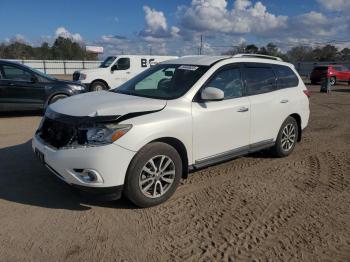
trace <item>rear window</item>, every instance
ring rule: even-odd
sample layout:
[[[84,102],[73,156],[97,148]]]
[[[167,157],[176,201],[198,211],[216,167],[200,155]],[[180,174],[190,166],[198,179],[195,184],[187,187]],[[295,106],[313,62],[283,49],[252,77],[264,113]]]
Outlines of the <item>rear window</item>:
[[[277,88],[280,89],[294,87],[298,86],[299,82],[299,79],[290,67],[281,65],[274,65],[273,67],[277,77]]]
[[[244,69],[244,77],[246,82],[246,86],[248,95],[255,95],[270,92],[276,90],[276,85],[275,76],[274,72],[270,66],[261,66],[247,65]]]

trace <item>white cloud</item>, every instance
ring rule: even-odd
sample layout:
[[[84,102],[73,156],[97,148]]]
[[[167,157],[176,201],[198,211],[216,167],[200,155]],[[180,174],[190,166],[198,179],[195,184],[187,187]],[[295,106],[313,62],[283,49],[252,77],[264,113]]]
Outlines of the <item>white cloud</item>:
[[[28,44],[29,42],[24,35],[20,34],[16,34],[15,36],[10,39],[6,39],[7,41],[7,42],[11,43],[15,43],[15,42],[24,44]]]
[[[83,42],[83,40],[82,36],[78,33],[73,34],[69,32],[66,28],[62,27],[58,27],[56,30],[55,35],[56,39],[58,37],[68,38],[76,42]]]
[[[178,27],[173,26],[169,28],[167,22],[166,18],[163,12],[159,11],[158,11],[147,6],[144,6],[143,9],[145,13],[145,21],[146,25],[145,29],[140,32],[140,36],[144,38],[147,41],[152,42],[156,42],[164,40],[166,38],[174,37],[177,36],[180,30]]]
[[[191,5],[179,7],[178,11],[181,23],[185,28],[195,31],[208,32],[216,32],[236,34],[253,33],[260,33],[282,28],[286,27],[288,17],[275,15],[268,12],[266,7],[260,1],[254,4],[248,0],[235,0],[233,9],[228,9],[228,4],[226,0],[192,0]]]
[[[350,1],[348,0],[317,0],[323,7],[329,10],[334,11],[339,11],[348,12],[350,9]]]

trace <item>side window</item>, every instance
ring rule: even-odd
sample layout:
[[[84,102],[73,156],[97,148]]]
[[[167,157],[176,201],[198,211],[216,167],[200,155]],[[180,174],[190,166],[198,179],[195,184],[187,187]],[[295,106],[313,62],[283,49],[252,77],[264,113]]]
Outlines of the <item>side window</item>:
[[[276,90],[276,80],[275,75],[271,67],[250,66],[246,66],[244,72],[244,77],[246,82],[246,86],[248,95],[255,95],[270,92]]]
[[[292,69],[287,66],[278,65],[274,65],[273,67],[278,79],[277,82],[278,89],[280,89],[294,87],[298,86],[299,82],[299,80],[297,76],[295,74]]]
[[[117,70],[126,70],[130,68],[130,58],[120,58],[119,60],[118,58],[117,65]]]
[[[231,68],[229,69],[225,69],[216,73],[212,79],[204,86],[207,87],[214,87],[220,89],[224,92],[224,99],[229,99],[233,98],[240,97],[243,95],[243,85],[241,80],[241,76],[240,69],[238,68]]]
[[[23,81],[30,81],[32,76],[31,74],[26,71],[16,67],[7,65],[3,65],[4,80],[5,79]]]

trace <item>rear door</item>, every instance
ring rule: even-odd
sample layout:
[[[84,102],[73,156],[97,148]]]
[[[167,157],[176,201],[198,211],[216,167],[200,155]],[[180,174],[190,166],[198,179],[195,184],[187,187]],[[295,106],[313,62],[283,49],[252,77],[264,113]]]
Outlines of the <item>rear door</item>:
[[[332,68],[337,80],[340,81],[344,81],[346,77],[346,75],[344,71],[343,70],[342,66],[333,66]]]
[[[1,83],[1,99],[3,104],[7,104],[7,105],[11,111],[13,107],[18,108],[20,107],[24,109],[36,108],[41,106],[45,97],[45,90],[44,86],[37,82],[38,78],[31,72],[21,67],[10,64],[3,64],[1,67],[2,76]]]
[[[247,94],[250,100],[251,114],[250,142],[252,146],[263,146],[272,143],[279,130],[284,113],[279,111],[280,102],[280,98],[277,92],[276,77],[270,64],[260,63],[245,63],[243,67],[243,73]]]

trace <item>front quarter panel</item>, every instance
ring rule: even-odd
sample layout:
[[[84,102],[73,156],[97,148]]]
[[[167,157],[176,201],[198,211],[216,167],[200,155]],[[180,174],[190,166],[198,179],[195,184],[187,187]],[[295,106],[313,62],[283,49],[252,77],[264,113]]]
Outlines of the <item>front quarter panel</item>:
[[[118,145],[129,150],[138,151],[147,144],[155,140],[163,138],[175,138],[182,142],[186,148],[189,163],[192,163],[192,129],[191,106],[191,102],[184,99],[182,99],[167,101],[167,106],[161,111],[130,119],[122,122],[124,124],[132,124],[133,126],[131,130],[124,136],[115,142]]]

